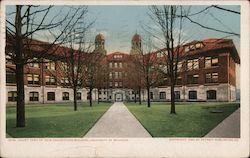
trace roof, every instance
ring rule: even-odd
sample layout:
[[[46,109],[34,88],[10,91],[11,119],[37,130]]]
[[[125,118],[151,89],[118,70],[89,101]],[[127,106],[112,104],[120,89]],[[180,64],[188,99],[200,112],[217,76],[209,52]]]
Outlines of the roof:
[[[128,53],[120,52],[112,52],[114,53],[107,54],[107,60],[127,60],[128,59],[130,55]]]
[[[222,39],[210,38],[212,39],[207,39],[199,41],[197,41],[195,40],[179,47],[179,50],[180,56],[189,56],[197,54],[205,53],[210,51],[221,50],[227,49],[232,57],[233,57],[234,61],[239,64],[240,62],[240,58],[238,53],[232,40],[233,39]],[[191,49],[187,51],[185,49],[186,47],[190,47],[194,45],[197,44],[202,44],[201,48]],[[152,54],[156,54],[167,50],[166,47],[155,52],[152,52]],[[175,49],[173,50],[177,52],[177,48],[173,48]]]

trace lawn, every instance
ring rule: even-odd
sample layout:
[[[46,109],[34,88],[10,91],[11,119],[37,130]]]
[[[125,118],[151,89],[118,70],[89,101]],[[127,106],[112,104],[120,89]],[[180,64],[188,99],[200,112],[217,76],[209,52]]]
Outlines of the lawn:
[[[146,107],[146,103],[140,105],[133,103],[125,103],[128,108],[149,133],[154,137],[202,137],[204,136],[223,120],[232,113],[238,108],[239,108],[239,104],[235,103],[177,103],[176,108],[177,115],[170,114],[170,103],[153,103],[150,108]]]
[[[77,111],[73,111],[73,103],[64,104],[66,103],[62,103],[60,104],[40,104],[28,105],[25,107],[26,115],[26,127],[22,128],[15,128],[16,108],[14,107],[7,107],[6,112],[7,133],[12,137],[17,137],[21,138],[30,137],[83,137],[88,131],[98,120],[108,109],[112,103],[99,103],[101,104],[94,103],[92,108],[86,103],[79,103]]]

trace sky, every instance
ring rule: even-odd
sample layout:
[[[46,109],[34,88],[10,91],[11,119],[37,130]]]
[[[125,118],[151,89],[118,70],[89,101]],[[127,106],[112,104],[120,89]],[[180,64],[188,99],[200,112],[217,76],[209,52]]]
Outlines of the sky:
[[[140,34],[145,42],[148,37],[152,38],[151,39],[158,48],[165,47],[160,39],[162,39],[160,31],[152,20],[149,16],[150,14],[149,6],[145,5],[90,5],[88,7],[87,22],[95,21],[93,26],[89,29],[88,37],[91,42],[94,42],[95,36],[99,33],[103,34],[105,38],[105,47],[108,53],[116,52],[116,51],[129,53],[131,48],[131,42],[132,36],[136,33]],[[192,19],[206,26],[213,27],[217,29],[239,33],[240,33],[240,15],[228,12],[214,8],[211,8],[202,14],[192,17]],[[201,28],[200,26],[191,23],[187,21],[184,21],[183,32],[183,41],[188,42],[195,40],[201,40],[209,38],[229,38],[233,39],[237,49],[240,54],[239,46],[240,42],[240,37],[236,36],[232,36],[226,37],[229,35]],[[64,6],[55,6],[51,11],[48,17],[52,17],[60,11],[61,16],[65,15],[67,12]],[[190,8],[190,13],[194,13],[200,11],[208,6],[194,5],[192,6],[185,6],[186,8]],[[147,27],[150,27],[156,29],[152,32],[159,32],[154,34],[158,37],[158,39],[150,35],[146,34]],[[240,11],[240,6],[226,5],[228,6],[220,6],[226,8],[237,11]],[[49,40],[42,36],[48,35],[48,33],[41,32],[35,37],[41,40]],[[6,8],[6,12],[8,13],[12,12],[14,9],[13,5]],[[8,17],[13,20],[13,16]],[[175,32],[178,32],[178,28],[176,28]],[[51,19],[47,18],[48,19],[44,19],[48,21]],[[35,17],[38,19],[42,17]]]
[[[147,6],[89,6],[89,16],[94,19],[96,19],[94,26],[92,29],[93,33],[93,36],[98,33],[102,33],[105,37],[105,47],[108,53],[117,51],[124,52],[129,52],[131,47],[131,38],[136,32],[142,35],[142,40],[145,33],[144,28],[149,25],[152,26],[154,25],[153,21],[149,18],[148,14],[150,14],[149,7]],[[210,9],[208,13],[205,16],[204,14],[193,18],[194,19],[202,24],[224,30],[233,32],[240,33],[240,16],[235,14],[216,9]],[[227,34],[220,33],[204,29],[194,24],[186,23],[186,26],[184,28],[184,32],[188,41],[196,40],[200,40],[208,38],[224,38]],[[226,37],[228,38],[232,38],[239,52],[239,43],[240,38],[236,36]],[[203,9],[208,6],[191,6],[191,12],[196,12]],[[222,6],[239,12],[240,6]]]

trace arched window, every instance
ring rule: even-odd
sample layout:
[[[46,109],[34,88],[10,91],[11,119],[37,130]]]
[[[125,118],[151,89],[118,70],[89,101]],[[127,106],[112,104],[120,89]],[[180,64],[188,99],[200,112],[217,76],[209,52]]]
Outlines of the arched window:
[[[61,99],[65,100],[69,100],[69,93],[67,92],[63,92],[63,98]]]
[[[39,93],[37,92],[30,92],[29,95],[30,98],[28,99],[31,101],[39,101]]]
[[[160,92],[160,99],[166,99],[166,92]]]
[[[48,92],[47,95],[47,100],[50,101],[54,101],[55,99],[55,92]]]
[[[197,99],[197,91],[189,91],[189,99]]]
[[[208,90],[207,93],[207,100],[216,100],[217,96],[216,94],[216,90]]]

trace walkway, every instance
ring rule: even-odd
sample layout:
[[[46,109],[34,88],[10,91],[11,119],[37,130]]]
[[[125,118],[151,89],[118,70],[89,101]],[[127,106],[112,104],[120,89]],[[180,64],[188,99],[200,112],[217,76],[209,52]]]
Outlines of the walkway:
[[[230,138],[239,138],[240,136],[240,108],[239,108],[232,114],[223,121],[211,131],[204,137],[213,137]]]
[[[125,105],[121,102],[115,102],[109,109],[100,119],[85,136],[86,137],[151,137],[151,136],[144,128],[139,122],[130,112]]]

